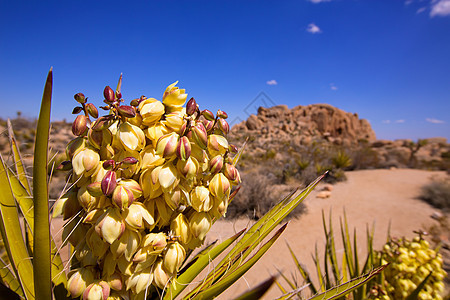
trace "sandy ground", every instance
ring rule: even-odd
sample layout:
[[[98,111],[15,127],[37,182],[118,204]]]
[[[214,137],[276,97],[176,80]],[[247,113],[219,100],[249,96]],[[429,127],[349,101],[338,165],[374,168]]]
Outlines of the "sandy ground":
[[[272,247],[241,280],[236,283],[221,295],[219,299],[232,299],[250,287],[253,287],[273,274],[277,273],[277,269],[288,275],[296,270],[286,245],[287,241],[299,259],[312,273],[314,269],[311,256],[316,243],[321,251],[324,247],[324,238],[321,214],[323,209],[327,215],[332,208],[333,214],[333,224],[337,241],[340,241],[339,228],[339,217],[342,217],[345,208],[350,229],[357,228],[357,234],[359,238],[359,257],[365,256],[366,226],[375,224],[375,238],[374,243],[375,249],[379,249],[386,240],[388,226],[391,221],[391,236],[414,237],[413,230],[424,229],[436,223],[430,216],[436,210],[417,198],[420,193],[420,187],[428,182],[434,176],[445,176],[445,172],[435,172],[405,169],[395,170],[368,170],[347,172],[348,181],[334,185],[331,197],[327,199],[315,198],[320,186],[304,202],[307,206],[307,212],[298,219],[291,220],[286,230]],[[208,236],[209,241],[217,239],[222,240],[228,238],[236,232],[252,224],[246,218],[233,221],[220,221],[214,224]],[[275,285],[265,296],[264,299],[274,299],[282,294]],[[57,232],[61,225],[60,219],[53,222],[53,232]],[[343,253],[342,245],[338,243],[337,248],[338,255]]]

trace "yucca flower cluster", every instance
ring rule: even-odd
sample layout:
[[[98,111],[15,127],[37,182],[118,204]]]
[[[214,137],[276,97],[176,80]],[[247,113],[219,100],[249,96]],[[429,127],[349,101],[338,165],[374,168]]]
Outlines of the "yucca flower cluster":
[[[441,254],[438,251],[431,248],[428,242],[420,236],[414,238],[412,241],[405,238],[397,239],[391,239],[384,245],[383,250],[378,253],[378,259],[381,265],[389,263],[389,265],[384,271],[384,280],[381,287],[372,291],[377,296],[373,299],[406,299],[426,278],[431,273],[430,277],[423,288],[419,293],[417,299],[442,299],[441,293],[444,291],[444,285],[443,280],[447,275],[443,268],[443,262]]]
[[[70,171],[71,189],[55,204],[54,215],[62,214],[66,221],[63,233],[63,240],[68,240],[73,247],[72,270],[69,274],[68,289],[71,296],[86,299],[141,299],[154,292],[160,292],[175,280],[188,252],[201,245],[214,220],[225,215],[233,186],[240,183],[240,176],[233,163],[232,156],[238,152],[236,147],[228,143],[226,136],[229,131],[226,112],[219,110],[215,116],[210,110],[200,110],[193,97],[186,104],[187,94],[174,83],[166,88],[161,101],[143,96],[124,105],[120,90],[121,80],[116,91],[108,86],[104,89],[105,106],[99,106],[109,114],[99,117],[97,108],[80,92],[73,97],[79,104],[72,113],[78,114],[72,126],[72,131],[77,137],[69,143],[66,149],[67,160],[60,165],[60,169]]]

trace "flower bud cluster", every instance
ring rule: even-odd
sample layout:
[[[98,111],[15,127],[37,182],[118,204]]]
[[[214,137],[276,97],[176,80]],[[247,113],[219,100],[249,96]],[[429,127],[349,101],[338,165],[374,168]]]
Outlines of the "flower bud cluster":
[[[201,245],[214,220],[226,215],[232,187],[240,183],[240,176],[233,163],[232,157],[238,148],[228,143],[226,136],[229,131],[226,113],[219,110],[216,116],[208,110],[201,111],[193,97],[186,104],[187,94],[174,83],[167,87],[161,100],[143,97],[131,101],[130,105],[122,105],[123,101],[119,83],[118,90],[114,92],[110,87],[106,87],[103,94],[106,106],[99,107],[108,112],[100,118],[94,105],[86,102],[86,97],[80,93],[74,96],[81,106],[74,108],[74,114],[85,112],[75,119],[72,128],[77,137],[68,144],[66,149],[67,161],[62,163],[60,170],[68,170],[72,188],[55,204],[54,215],[61,214],[67,222],[63,232],[63,240],[68,240],[74,248],[74,267],[69,276],[68,289],[71,296],[86,299],[131,298],[164,289],[175,280],[186,257],[187,252]]]
[[[377,253],[378,263],[383,265],[389,263],[384,272],[384,281],[381,287],[373,291],[376,295],[371,299],[406,299],[420,284],[431,273],[430,277],[427,281],[424,287],[420,292],[417,299],[442,299],[441,293],[444,291],[444,280],[447,275],[443,268],[443,262],[441,254],[436,250],[432,249],[427,241],[420,236],[414,238],[412,241],[405,238],[399,239],[391,239],[384,245],[383,250]]]

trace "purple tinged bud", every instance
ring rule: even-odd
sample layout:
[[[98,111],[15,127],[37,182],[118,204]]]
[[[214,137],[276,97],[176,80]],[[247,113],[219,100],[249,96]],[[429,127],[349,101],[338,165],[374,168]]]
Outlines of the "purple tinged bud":
[[[182,136],[184,137],[181,137],[178,143],[176,153],[179,159],[183,160],[184,161],[188,159],[190,157],[191,153],[191,144],[187,136]]]
[[[103,168],[109,170],[115,168],[116,164],[114,160],[107,160],[103,162]]]
[[[201,113],[204,117],[204,118],[210,121],[213,121],[215,119],[214,114],[210,111],[206,109],[201,112]]]
[[[205,119],[205,120],[202,121],[207,132],[211,131],[213,129],[214,125],[214,121],[210,121]]]
[[[86,102],[86,98],[83,93],[78,93],[74,95],[74,99],[78,102],[80,103],[84,103]]]
[[[233,145],[234,144],[229,144],[229,151],[234,154],[238,153],[238,149],[237,146]]]
[[[72,162],[70,161],[64,161],[62,162],[58,165],[57,170],[63,171],[67,171],[72,169]]]
[[[124,158],[121,162],[124,164],[132,165],[137,163],[138,161],[139,160],[134,157],[128,157]]]
[[[114,102],[115,98],[115,94],[111,87],[107,86],[106,86],[103,93],[104,96],[106,101],[109,103],[110,103]]]
[[[103,195],[102,187],[101,186],[101,182],[94,182],[90,184],[86,187],[90,195],[94,197],[98,197]]]
[[[193,127],[192,128],[192,132],[193,138],[199,147],[205,149],[207,146],[208,140],[208,136],[205,128],[203,124],[204,123],[199,122]]]
[[[87,120],[86,116],[83,115],[79,115],[75,120],[72,125],[72,133],[76,136],[81,136],[86,132],[87,128]]]
[[[186,114],[190,116],[190,115],[194,114],[197,109],[197,104],[194,98],[192,98],[187,102],[186,109]]]
[[[90,115],[94,118],[98,118],[98,111],[94,104],[90,103],[86,104],[86,109],[89,115]]]
[[[134,107],[133,106],[129,106],[121,105],[123,106],[119,106],[117,109],[118,112],[121,116],[129,118],[133,118],[136,116],[136,112]]]
[[[185,136],[187,132],[188,128],[188,122],[186,122],[188,121],[184,122],[180,129],[179,134],[181,136]]]
[[[100,149],[102,144],[103,138],[103,132],[101,131],[96,131],[91,129],[91,130],[88,131],[88,140],[91,145],[98,149]]]
[[[128,188],[118,185],[114,190],[112,197],[113,202],[116,206],[122,210],[129,207],[134,201],[134,196],[132,192]]]
[[[117,99],[122,99],[122,95],[121,92],[116,92],[115,94]]]
[[[214,157],[210,160],[210,171],[212,174],[216,174],[216,173],[220,172],[223,166],[223,157],[220,155],[218,155]]]
[[[101,116],[103,117],[98,118],[93,124],[91,128],[92,129],[96,131],[100,131],[106,128],[107,125],[109,120],[106,116]]]
[[[82,298],[83,300],[94,299],[99,299],[106,300],[110,295],[110,286],[105,281],[101,281],[99,282],[90,284],[83,293]],[[101,290],[97,290],[99,286]]]
[[[83,109],[82,107],[78,106],[74,108],[72,112],[72,114],[76,114],[80,113]]]
[[[132,101],[131,99],[130,105],[134,107],[137,107],[139,105],[140,99],[133,99]]]
[[[230,127],[229,129],[229,125],[228,122],[224,119],[220,118],[218,121],[219,128],[224,134],[228,134]]]
[[[116,175],[115,171],[108,171],[104,177],[101,182],[101,188],[104,195],[109,196],[111,195],[116,187],[117,184],[116,179]]]
[[[220,118],[225,119],[229,118],[228,117],[227,113],[221,110],[218,110],[217,112],[217,116]]]
[[[179,137],[175,132],[172,132],[172,133],[161,136],[158,140],[156,146],[156,154],[157,154],[165,158],[173,155],[176,153]]]
[[[237,170],[232,164],[227,163],[225,164],[224,173],[225,177],[231,181],[235,181],[237,179],[238,175]]]

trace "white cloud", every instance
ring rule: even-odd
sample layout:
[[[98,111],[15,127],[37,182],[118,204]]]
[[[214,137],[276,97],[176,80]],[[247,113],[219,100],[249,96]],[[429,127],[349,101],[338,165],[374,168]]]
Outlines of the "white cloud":
[[[310,23],[307,28],[306,30],[311,33],[314,34],[320,33],[322,32],[320,28],[316,25],[314,23]]]
[[[422,7],[418,9],[417,8],[416,14],[419,14],[423,12],[428,8],[426,7]]]
[[[436,119],[434,118],[426,118],[426,121],[430,123],[437,124],[444,124],[445,122],[446,121]]]
[[[407,122],[403,119],[398,119],[400,120],[396,120],[395,123],[403,123]]]
[[[411,5],[409,4],[413,3],[413,0],[406,0],[404,4],[407,5]]]
[[[334,91],[339,89],[338,88],[334,83],[333,83],[330,84],[330,89]]]
[[[315,4],[320,3],[326,2],[330,2],[332,0],[308,0],[311,2]]]
[[[389,120],[383,120],[382,123],[385,124],[389,124],[392,122]]]
[[[265,83],[268,85],[276,85],[279,83],[275,80],[269,80]]]
[[[433,0],[431,4],[431,6],[430,17],[439,16],[450,16],[450,0]]]

